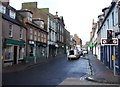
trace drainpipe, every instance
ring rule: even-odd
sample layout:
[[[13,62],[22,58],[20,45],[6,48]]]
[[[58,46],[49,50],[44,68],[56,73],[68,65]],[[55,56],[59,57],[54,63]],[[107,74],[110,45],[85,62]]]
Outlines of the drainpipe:
[[[2,14],[0,12],[0,22],[1,20],[0,27],[0,87],[2,87],[2,58],[3,60],[2,55]]]

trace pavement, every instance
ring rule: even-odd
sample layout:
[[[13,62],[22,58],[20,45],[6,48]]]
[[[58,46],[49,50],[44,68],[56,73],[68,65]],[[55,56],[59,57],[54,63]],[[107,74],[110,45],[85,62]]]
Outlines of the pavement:
[[[64,87],[70,86],[74,86],[72,85],[81,87],[85,86],[83,87],[120,87],[120,76],[116,74],[115,76],[113,71],[114,70],[112,70],[107,67],[99,60],[93,55],[92,54],[90,51],[86,57],[87,60],[88,58],[91,71],[91,74],[89,74],[79,78],[68,78],[66,79],[56,87],[62,87],[66,86]]]
[[[92,75],[86,78],[87,80],[101,83],[106,83],[115,84],[119,84],[120,82],[120,77],[118,74],[117,76],[117,72],[115,76],[113,70],[110,69],[103,64],[105,63],[103,63],[94,56],[93,56],[91,52],[90,51],[88,56],[90,64],[92,68]]]

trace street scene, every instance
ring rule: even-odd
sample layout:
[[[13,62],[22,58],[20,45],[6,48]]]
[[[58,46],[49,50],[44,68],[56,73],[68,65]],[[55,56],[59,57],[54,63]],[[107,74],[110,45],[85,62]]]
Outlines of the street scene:
[[[71,0],[69,3],[65,1],[57,0],[59,1],[51,0],[48,1],[44,0],[21,0],[17,2],[13,0],[0,0],[0,87],[17,87],[22,86],[22,87],[26,86],[39,87],[45,86],[52,87],[66,87],[70,86],[72,87],[76,86],[83,87],[120,87],[120,25],[120,0],[106,0],[106,4],[104,0],[83,1],[80,3],[77,1]],[[88,11],[88,6],[89,8],[91,12]],[[93,2],[95,3],[93,6]]]

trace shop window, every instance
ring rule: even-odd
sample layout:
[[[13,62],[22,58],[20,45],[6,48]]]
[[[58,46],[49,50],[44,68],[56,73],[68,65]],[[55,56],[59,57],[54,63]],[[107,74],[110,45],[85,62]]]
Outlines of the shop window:
[[[24,47],[20,47],[19,50],[19,58],[22,59],[24,58]]]
[[[5,60],[11,60],[13,56],[13,47],[9,45],[7,45],[5,49]]]
[[[30,48],[29,53],[30,51],[29,56],[34,56],[33,47],[31,45]]]

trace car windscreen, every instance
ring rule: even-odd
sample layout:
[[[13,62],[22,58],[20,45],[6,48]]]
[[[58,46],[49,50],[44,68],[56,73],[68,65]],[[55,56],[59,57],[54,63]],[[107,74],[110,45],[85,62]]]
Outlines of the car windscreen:
[[[70,50],[69,53],[69,55],[74,55],[74,50]]]

